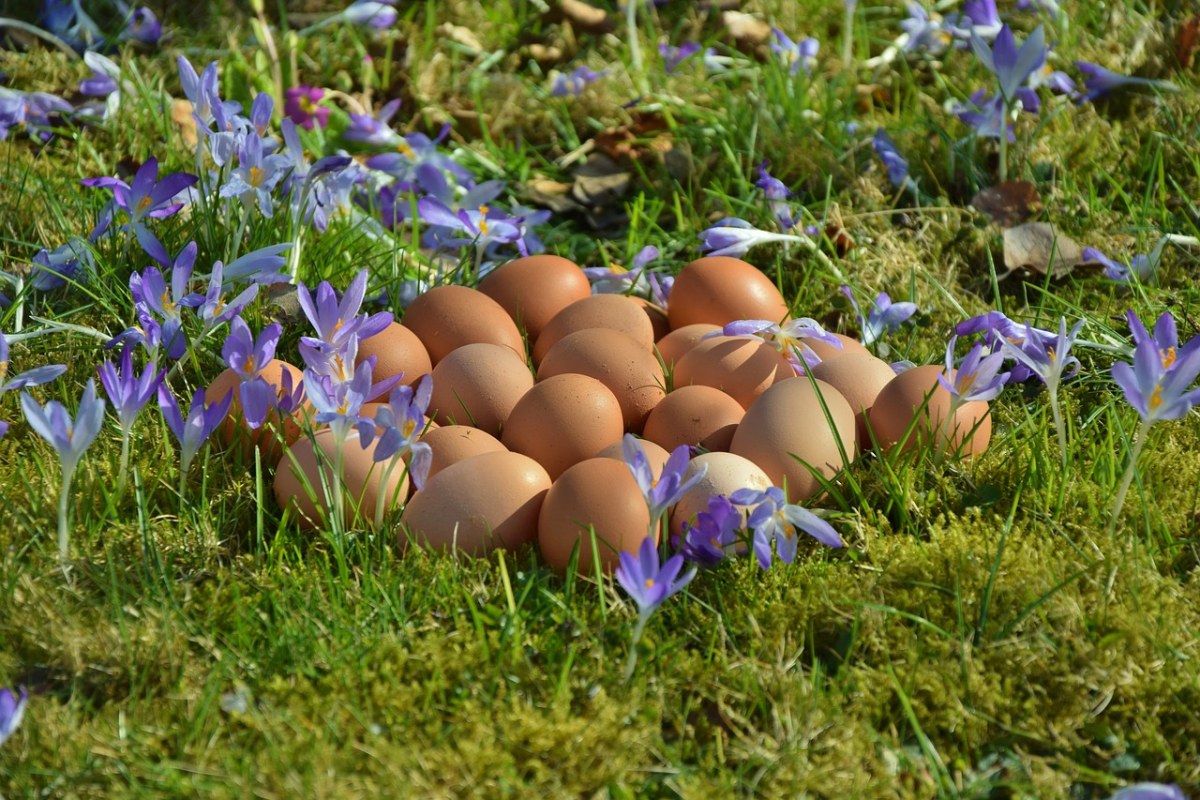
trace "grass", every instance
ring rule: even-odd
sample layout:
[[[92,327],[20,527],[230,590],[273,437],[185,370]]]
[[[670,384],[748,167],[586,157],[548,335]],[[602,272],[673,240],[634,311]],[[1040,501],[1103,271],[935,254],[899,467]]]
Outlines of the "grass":
[[[6,797],[327,796],[443,796],[1103,798],[1132,780],[1161,780],[1200,792],[1200,608],[1195,601],[1200,562],[1200,428],[1195,417],[1154,427],[1117,532],[1104,533],[1138,419],[1109,378],[1110,352],[1080,347],[1081,376],[1062,387],[1069,449],[1065,471],[1046,396],[1016,386],[995,401],[992,449],[969,463],[890,453],[861,457],[829,496],[847,551],[803,550],[796,564],[763,572],[747,558],[704,573],[649,622],[632,683],[620,681],[635,611],[610,580],[559,580],[530,551],[473,559],[411,551],[397,558],[391,539],[357,531],[341,542],[303,535],[270,499],[272,466],[201,451],[179,495],[178,452],[156,411],[139,417],[127,490],[117,492],[120,433],[111,419],[75,474],[73,581],[59,572],[53,532],[59,479],[55,456],[20,418],[15,391],[0,406],[13,428],[0,443],[0,685],[28,685],[32,696],[24,724],[0,752],[0,793]],[[1084,317],[1089,341],[1124,342],[1123,311],[1173,312],[1185,338],[1196,333],[1196,253],[1168,248],[1157,284],[1123,287],[1082,271],[1063,281],[1004,279],[999,230],[963,207],[995,178],[995,147],[974,140],[942,105],[987,83],[967,52],[846,72],[840,63],[841,3],[749,3],[790,34],[817,36],[823,47],[812,77],[791,81],[777,65],[752,62],[728,76],[705,76],[695,57],[669,78],[658,73],[657,35],[722,47],[718,14],[676,3],[640,16],[658,131],[637,133],[630,193],[599,211],[557,214],[541,232],[549,250],[589,265],[629,260],[649,243],[673,266],[694,258],[698,231],[727,214],[770,228],[770,213],[752,185],[763,158],[818,226],[838,219],[856,245],[836,261],[862,299],[882,290],[922,306],[918,322],[889,339],[893,357],[935,364],[953,323],[992,307],[1043,326]],[[626,108],[638,84],[618,39],[569,30],[526,2],[408,4],[393,32],[376,39],[342,26],[294,44],[276,32],[285,79],[338,88],[374,102],[403,97],[399,128],[433,133],[451,121],[449,145],[477,175],[507,179],[516,196],[530,179],[572,180],[563,158],[602,131],[635,122]],[[1064,3],[1072,24],[1054,29],[1061,66],[1076,58],[1176,81],[1181,94],[1129,94],[1098,105],[1048,104],[1040,117],[1024,116],[1008,155],[1010,173],[1036,183],[1049,222],[1116,257],[1150,251],[1162,231],[1196,236],[1200,169],[1194,138],[1200,110],[1190,72],[1172,66],[1172,36],[1182,17],[1156,3]],[[193,157],[155,96],[179,91],[173,56],[221,60],[224,92],[243,101],[269,72],[249,36],[251,19],[215,3],[168,15],[175,39],[159,53],[118,53],[136,88],[112,124],[63,132],[43,148],[15,135],[0,145],[0,247],[10,271],[25,269],[36,251],[88,233],[105,199],[77,182],[154,154],[171,170],[192,169]],[[117,332],[133,319],[127,279],[146,259],[121,236],[98,243],[96,279],[25,299],[25,313]],[[428,259],[406,234],[380,237],[340,219],[324,235],[305,234],[302,279],[343,285],[363,265],[388,290]],[[832,273],[805,252],[768,247],[749,256],[779,283],[796,311],[851,334],[855,325]],[[13,370],[65,362],[69,373],[33,394],[74,404],[103,353],[94,338],[62,333],[13,346]],[[88,70],[57,51],[0,52],[9,87],[69,93]],[[201,266],[228,255],[236,225],[201,213],[155,226],[171,253],[195,237]],[[880,52],[900,28],[897,4],[859,2],[853,46],[859,62]],[[922,195],[895,197],[868,139],[883,124],[909,160]],[[184,398],[220,371],[219,340],[210,337],[180,371],[172,388]],[[548,71],[584,64],[610,72],[577,98],[548,99]],[[251,224],[240,253],[291,237],[286,214]],[[287,354],[303,331],[293,315],[259,301],[246,312],[253,329],[282,314]],[[471,28],[484,51],[478,54],[438,32],[442,22]],[[560,49],[561,59],[538,61],[531,44]],[[0,329],[14,330],[13,309],[0,313]],[[1026,32],[1034,19],[1003,9]],[[348,120],[335,113],[328,146]]]

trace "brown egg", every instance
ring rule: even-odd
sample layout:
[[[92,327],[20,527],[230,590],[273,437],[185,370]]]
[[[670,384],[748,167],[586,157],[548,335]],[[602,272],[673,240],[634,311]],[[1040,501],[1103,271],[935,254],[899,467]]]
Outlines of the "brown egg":
[[[511,317],[495,300],[472,288],[456,285],[446,285],[433,288],[417,297],[405,312],[403,324],[418,336],[427,350],[433,367],[452,351],[466,344],[481,342],[507,346],[523,358],[525,351],[523,339]]]
[[[661,475],[662,470],[670,456],[669,452],[653,442],[645,439],[638,439],[654,476]],[[620,460],[624,464],[623,439],[606,446],[597,452],[593,457],[600,458],[610,458]]]
[[[746,458],[730,453],[717,452],[699,455],[691,460],[684,478],[689,478],[702,468],[707,468],[704,477],[681,497],[671,513],[670,528],[672,535],[682,535],[684,522],[695,524],[697,513],[707,511],[709,499],[717,495],[728,496],[740,489],[766,490],[772,486],[771,480],[761,468]],[[748,516],[748,509],[743,509],[743,517]]]
[[[633,298],[641,306],[652,324],[653,338],[655,342],[667,335],[671,330],[667,313],[664,309],[646,299],[638,297]]]
[[[460,347],[445,356],[433,370],[430,413],[439,424],[470,425],[497,436],[512,409],[534,382],[533,377],[524,360],[508,347],[486,343],[475,343]]]
[[[232,392],[232,398],[226,417],[219,430],[219,436],[226,446],[234,447],[247,458],[252,458],[255,446],[260,449],[264,463],[269,464],[277,462],[283,452],[284,444],[290,445],[298,439],[301,433],[299,422],[303,416],[311,413],[311,407],[306,403],[282,421],[282,444],[279,432],[281,425],[278,410],[269,411],[263,424],[256,429],[251,429],[243,417],[240,396],[240,376],[228,368],[217,377],[205,392],[205,401],[209,404],[219,401],[228,393]],[[277,397],[283,394],[283,376],[286,372],[291,377],[293,393],[302,383],[302,372],[291,364],[277,359],[273,359],[262,367],[260,375],[277,390]]]
[[[643,433],[644,437],[670,451],[681,445],[699,445],[710,451],[727,451],[735,431],[746,411],[740,403],[721,390],[703,385],[690,385],[679,388],[667,395],[651,412],[647,419]]]
[[[798,377],[780,382],[769,389],[750,407],[734,435],[730,452],[745,457],[762,468],[775,485],[785,488],[790,502],[797,502],[820,492],[820,484],[812,473],[814,469],[826,478],[834,477],[848,462],[842,458],[842,449],[851,461],[857,454],[855,416],[849,404],[834,387],[818,380],[812,383],[808,377]],[[821,403],[822,398],[829,414],[828,419]]]
[[[591,328],[601,328],[615,330],[629,335],[648,351],[652,349],[654,338],[652,323],[640,304],[634,299],[623,295],[599,294],[575,302],[560,312],[545,326],[534,345],[532,352],[534,363],[539,364],[552,347],[561,339],[570,333]]]
[[[273,488],[275,497],[281,509],[289,508],[303,530],[316,530],[327,526],[326,518],[330,508],[325,495],[325,486],[332,486],[335,451],[333,432],[326,428],[296,441],[284,454],[277,466]],[[386,484],[382,481],[386,465],[373,463],[373,455],[378,439],[365,449],[361,446],[357,432],[352,431],[344,444],[342,470],[344,523],[347,528],[364,528],[373,524],[378,496],[383,490],[385,506],[403,501],[408,491],[408,477],[402,465],[395,467],[388,476]],[[319,466],[317,452],[318,448],[322,454]]]
[[[544,559],[559,574],[565,573],[574,548],[579,545],[577,574],[589,576],[595,572],[591,531],[595,530],[595,546],[603,572],[611,573],[619,563],[619,551],[635,552],[648,534],[650,519],[648,506],[631,472],[624,463],[610,458],[596,458],[578,462],[556,480],[547,495],[538,519],[538,543]]]
[[[377,358],[372,375],[375,382],[401,374],[405,385],[413,385],[423,376],[431,373],[432,365],[427,350],[415,333],[400,323],[393,323],[379,333],[359,342],[356,365],[372,355]]]
[[[489,273],[479,284],[479,290],[490,297],[506,310],[510,316],[525,333],[530,343],[535,342],[547,323],[560,311],[572,303],[591,295],[590,282],[583,272],[573,261],[553,255],[542,254],[516,259]]]
[[[623,434],[623,418],[618,400],[604,384],[592,377],[579,374],[564,374],[551,377],[537,383],[524,395],[511,412],[502,433],[501,441],[510,450],[528,455],[540,463],[554,480],[574,463],[588,458],[607,445],[620,440]]]
[[[602,382],[616,397],[621,407],[624,427],[626,431],[640,432],[650,411],[665,397],[665,379],[657,357],[639,342],[620,332],[601,328],[593,328],[574,332],[564,337],[547,353],[538,370],[538,380],[569,373],[588,375]]]
[[[669,333],[658,340],[656,346],[663,362],[669,371],[685,353],[689,351],[707,335],[721,331],[721,326],[709,323],[699,323],[691,325],[684,326]]]
[[[404,548],[410,535],[413,541],[440,550],[457,549],[473,555],[483,555],[497,548],[513,549],[535,540],[539,512],[551,482],[544,469],[532,459],[515,452],[487,452],[453,464],[438,472],[410,500],[401,518],[400,547]]]
[[[830,360],[840,356],[853,353],[871,355],[870,351],[856,339],[840,334],[832,334],[842,343],[842,347],[838,348],[830,344],[814,339],[805,339],[805,343],[823,360]]]
[[[429,478],[451,465],[483,453],[492,452],[503,452],[507,449],[497,438],[479,429],[463,425],[447,425],[429,431],[420,437],[420,441],[429,444],[432,450],[432,460],[429,473]]]
[[[867,353],[849,353],[823,362],[811,368],[812,376],[835,387],[848,402],[856,415],[856,424],[859,446],[863,449],[869,449],[872,445],[867,429],[867,416],[879,393],[896,375],[889,364]]]
[[[673,379],[675,389],[694,384],[710,386],[724,391],[747,409],[758,396],[777,383],[795,376],[791,363],[770,344],[756,337],[713,337],[699,342],[676,363]]]
[[[968,455],[982,453],[989,445],[992,427],[988,404],[984,401],[971,401],[959,407],[953,423],[946,422],[952,397],[937,379],[945,369],[937,364],[912,368],[897,375],[880,391],[868,416],[871,428],[881,447],[887,449],[903,441],[905,449],[931,446],[936,432],[937,446],[949,453]],[[911,424],[912,429],[905,438]]]
[[[719,256],[701,258],[686,265],[679,273],[671,290],[668,314],[672,330],[696,323],[709,323],[721,326],[739,319],[763,319],[780,323],[788,314],[788,306],[774,283],[756,267],[739,259]]]

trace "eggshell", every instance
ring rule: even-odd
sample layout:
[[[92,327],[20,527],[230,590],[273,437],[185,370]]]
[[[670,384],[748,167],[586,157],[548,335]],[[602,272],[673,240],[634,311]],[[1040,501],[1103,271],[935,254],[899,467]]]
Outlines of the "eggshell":
[[[484,343],[474,343],[457,348],[441,360],[433,371],[430,413],[439,424],[468,424],[497,436],[512,409],[534,382],[533,377],[524,360],[506,346]]]
[[[775,485],[785,488],[791,502],[797,502],[820,492],[820,484],[812,473],[813,468],[827,478],[833,477],[846,465],[838,445],[839,439],[848,459],[853,459],[857,453],[855,415],[849,404],[833,386],[818,380],[812,385],[808,377],[796,377],[779,383],[769,389],[750,407],[734,435],[730,451],[747,458],[762,468]],[[829,420],[822,407],[821,396],[828,410]]]
[[[669,369],[687,352],[691,349],[706,336],[721,331],[721,326],[709,323],[697,323],[679,328],[658,339],[656,347],[664,365]]]
[[[722,337],[701,340],[676,363],[673,378],[674,388],[695,384],[708,386],[722,390],[739,402],[744,408],[748,408],[758,396],[780,381],[794,377],[795,373],[787,359],[770,344],[755,337]]]
[[[538,381],[552,376],[571,373],[588,375],[602,382],[616,397],[621,407],[625,431],[640,432],[650,411],[665,397],[665,379],[658,358],[639,342],[618,331],[600,328],[593,328],[574,332],[564,337],[548,352],[538,368]]]
[[[359,342],[356,365],[372,355],[376,357],[373,378],[376,382],[401,374],[405,385],[413,385],[423,376],[431,373],[432,365],[429,354],[424,345],[414,332],[402,324],[394,322],[381,332]]]
[[[703,385],[691,385],[679,388],[666,396],[649,414],[643,432],[644,437],[670,451],[681,445],[699,445],[710,451],[728,451],[735,430],[746,412],[740,403],[721,390]]]
[[[410,500],[401,518],[401,549],[405,546],[410,535],[415,542],[440,550],[457,549],[473,555],[483,555],[497,548],[514,549],[532,541],[536,535],[539,512],[551,482],[545,470],[531,458],[513,452],[487,452],[448,466],[437,473]]]
[[[849,403],[856,416],[856,424],[859,444],[862,449],[871,448],[871,440],[867,430],[867,416],[879,393],[896,375],[889,364],[868,353],[849,353],[823,362],[811,368],[813,376],[835,387]]]
[[[780,323],[788,314],[788,305],[773,282],[756,267],[740,259],[719,256],[702,258],[685,265],[677,276],[671,291],[668,313],[671,329],[677,329],[696,323],[709,323],[721,326],[739,319],[763,319]]]
[[[445,285],[433,288],[417,297],[408,308],[403,319],[403,324],[418,336],[428,352],[433,367],[452,351],[464,345],[481,342],[507,346],[523,358],[525,351],[523,339],[511,317],[495,300],[472,288],[456,285]]]
[[[653,336],[655,342],[667,335],[671,330],[667,313],[663,308],[643,298],[637,297],[633,298],[640,305],[650,321],[652,326]]]
[[[509,416],[500,439],[508,449],[530,456],[542,465],[554,480],[573,464],[588,458],[605,446],[620,440],[623,434],[623,421],[620,404],[611,391],[597,379],[582,374],[564,374],[550,377],[535,384],[518,402]]]
[[[692,459],[685,474],[685,479],[689,478],[701,469],[707,467],[704,477],[683,495],[673,509],[670,519],[670,530],[673,536],[683,535],[683,522],[695,524],[697,513],[708,510],[708,500],[717,495],[728,496],[740,489],[766,490],[772,486],[771,478],[758,466],[744,457],[730,453],[715,452],[700,455]],[[744,508],[743,517],[748,516],[749,510]]]
[[[642,447],[653,476],[658,477],[670,456],[669,452],[653,442],[645,439],[639,439],[639,443]],[[623,440],[619,440],[608,445],[595,453],[594,458],[610,458],[620,460],[624,464]]]
[[[240,396],[240,376],[232,370],[228,369],[218,375],[205,392],[205,401],[210,404],[221,400],[227,393],[232,392],[232,399],[225,419],[218,430],[218,435],[225,445],[234,447],[247,458],[251,458],[255,447],[261,450],[264,463],[270,464],[278,461],[284,448],[276,431],[280,428],[279,412],[270,410],[263,424],[256,429],[251,429],[243,417]],[[301,371],[289,363],[273,358],[262,367],[260,375],[280,393],[284,372],[291,375],[293,392],[303,381]],[[299,423],[302,416],[311,412],[311,407],[305,402],[302,407],[282,421],[283,442],[290,445],[300,437],[301,430]]]
[[[992,427],[988,404],[984,401],[971,401],[958,408],[953,426],[946,423],[952,397],[937,379],[944,370],[942,366],[928,365],[913,368],[897,375],[880,391],[868,416],[871,428],[881,447],[887,450],[903,440],[905,449],[930,446],[935,432],[938,445],[949,452],[971,455],[982,453],[989,445]],[[905,434],[911,424],[913,428],[905,440]]]
[[[430,444],[432,452],[432,458],[429,475],[431,477],[447,467],[474,456],[489,452],[504,452],[508,449],[495,437],[479,429],[463,425],[446,425],[429,431],[420,437],[420,441]]]
[[[277,466],[273,487],[274,495],[281,509],[291,507],[295,518],[303,530],[320,530],[329,508],[324,493],[324,485],[332,486],[335,449],[333,433],[328,428],[318,431],[310,437],[302,437],[289,447]],[[377,439],[366,449],[361,446],[357,432],[352,431],[345,442],[343,451],[344,523],[348,528],[364,526],[373,521],[379,491],[385,492],[385,503],[403,501],[408,491],[408,477],[402,465],[393,469],[384,488],[382,478],[386,465],[372,462]],[[319,466],[317,448],[323,455]],[[359,509],[358,520],[354,510]]]
[[[591,575],[594,571],[593,549],[589,525],[595,530],[596,545],[602,569],[609,574],[619,565],[619,551],[635,552],[648,534],[650,519],[648,506],[631,472],[624,463],[611,458],[594,458],[577,463],[555,480],[542,506],[538,521],[538,541],[543,558],[559,574],[565,573],[574,547],[579,545],[578,574]]]
[[[652,349],[654,339],[653,324],[637,300],[623,295],[602,294],[590,296],[572,303],[560,312],[547,324],[538,337],[532,351],[534,362],[539,365],[554,344],[570,333],[591,328],[601,328],[615,330],[629,335],[648,351]]]
[[[581,269],[572,261],[555,255],[542,254],[517,259],[502,266],[488,274],[479,284],[479,290],[501,305],[531,342],[535,342],[547,323],[560,311],[572,303],[591,295],[590,282]]]
[[[842,347],[838,348],[830,344],[814,339],[806,339],[805,343],[823,360],[830,360],[845,355],[854,353],[859,354],[871,354],[869,350],[856,339],[840,334],[832,334],[841,342]]]

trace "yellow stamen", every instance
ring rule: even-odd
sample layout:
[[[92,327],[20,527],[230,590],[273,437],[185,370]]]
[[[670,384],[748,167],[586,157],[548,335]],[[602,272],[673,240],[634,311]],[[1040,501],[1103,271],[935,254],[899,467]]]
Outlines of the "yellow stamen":
[[[2,382],[4,378],[7,373],[9,365],[9,361],[5,360],[0,362],[0,382]]]
[[[262,182],[265,173],[261,167],[251,167],[249,171],[249,182],[251,186],[258,188]]]
[[[486,216],[490,209],[485,205],[479,206],[480,219],[479,226],[480,234],[484,236],[488,235],[488,224]]]
[[[1162,384],[1156,384],[1155,388],[1150,397],[1148,403],[1149,409],[1152,411],[1156,411],[1163,404],[1162,391]]]
[[[173,313],[176,307],[176,304],[170,300],[169,292],[165,290],[164,291],[161,296],[160,301],[165,313]]]
[[[139,201],[137,209],[138,213],[142,212],[151,205],[152,200],[149,196],[145,196]]]
[[[312,114],[316,107],[312,100],[306,96],[302,96],[299,101],[299,104],[301,111],[307,114]]]
[[[411,437],[415,431],[416,427],[416,423],[411,419],[406,419],[401,427],[402,435],[406,438]]]
[[[402,140],[398,143],[396,148],[399,153],[409,159],[415,159],[415,153],[411,146],[404,140]]]
[[[256,362],[254,355],[250,355],[244,360],[243,371],[248,374],[252,374],[255,370]]]
[[[644,584],[646,589],[652,588],[655,584],[654,578],[647,578]]]
[[[1177,356],[1175,347],[1170,347],[1164,350],[1160,350],[1160,357],[1164,369],[1170,369],[1175,364]]]

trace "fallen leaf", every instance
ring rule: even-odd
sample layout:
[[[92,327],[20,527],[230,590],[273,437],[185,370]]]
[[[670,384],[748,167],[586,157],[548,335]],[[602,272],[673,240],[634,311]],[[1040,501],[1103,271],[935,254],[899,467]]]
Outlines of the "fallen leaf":
[[[578,30],[597,35],[612,32],[616,27],[605,10],[598,8],[580,0],[562,0],[557,9],[559,17],[565,20]]]
[[[633,113],[633,123],[605,130],[594,137],[595,146],[605,153],[608,157],[616,161],[625,159],[638,160],[651,153],[664,154],[672,149],[673,145],[666,121],[660,114],[640,111]]]
[[[591,228],[598,231],[618,228],[628,223],[624,199],[632,180],[631,173],[622,169],[616,161],[601,153],[597,153],[588,158],[587,162],[576,168],[573,173],[573,182],[570,197],[581,205],[584,218]]]
[[[198,138],[192,105],[187,99],[173,99],[171,107],[171,119],[177,127],[184,142],[190,148],[195,148],[198,143]]]
[[[585,211],[584,206],[569,196],[574,184],[542,178],[534,178],[524,184],[521,193],[525,200],[538,206],[547,208],[556,214],[573,213]]]
[[[771,35],[771,26],[766,22],[752,15],[737,11],[723,11],[721,19],[726,30],[740,51],[755,51],[765,46]]]
[[[995,223],[1003,227],[1010,227],[1027,221],[1041,212],[1043,205],[1035,185],[1027,181],[1017,180],[1003,182],[995,186],[983,189],[971,199],[970,205]]]
[[[483,52],[483,46],[475,35],[470,29],[447,22],[445,22],[437,27],[436,31],[441,35],[477,53]]]
[[[1176,36],[1176,56],[1180,65],[1185,68],[1192,68],[1195,52],[1200,42],[1200,14],[1189,18],[1181,24]]]
[[[1034,222],[1007,228],[1003,233],[1004,263],[1010,274],[1018,269],[1026,269],[1042,275],[1049,275],[1054,278],[1066,277],[1083,261],[1082,248],[1073,240],[1048,223]]]

